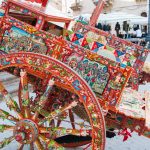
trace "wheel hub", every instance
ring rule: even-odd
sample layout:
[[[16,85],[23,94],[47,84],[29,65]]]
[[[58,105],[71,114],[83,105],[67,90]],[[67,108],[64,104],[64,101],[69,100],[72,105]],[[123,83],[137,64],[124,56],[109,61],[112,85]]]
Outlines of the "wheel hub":
[[[29,144],[35,141],[38,136],[38,128],[36,124],[36,123],[31,120],[27,119],[26,119],[19,121],[16,125],[16,126],[14,130],[14,134],[16,141],[17,141],[22,144]]]

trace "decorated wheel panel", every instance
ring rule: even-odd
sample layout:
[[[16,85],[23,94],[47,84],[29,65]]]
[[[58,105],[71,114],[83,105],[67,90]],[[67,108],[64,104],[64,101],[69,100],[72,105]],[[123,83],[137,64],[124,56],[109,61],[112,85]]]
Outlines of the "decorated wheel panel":
[[[37,149],[48,149],[52,148],[57,149],[64,149],[64,147],[69,146],[64,142],[62,142],[67,134],[71,140],[73,135],[78,138],[86,137],[86,140],[82,140],[82,145],[89,143],[92,149],[97,149],[103,150],[105,145],[105,125],[100,106],[95,96],[89,87],[83,79],[79,76],[71,69],[62,63],[55,59],[38,54],[30,53],[16,53],[14,54],[6,55],[0,57],[0,70],[4,70],[7,71],[14,67],[18,68],[20,81],[18,95],[18,101],[13,99],[4,86],[2,82],[0,82],[0,92],[3,96],[4,100],[6,104],[10,110],[8,112],[3,110],[1,106],[0,113],[0,118],[11,121],[14,125],[3,124],[0,125],[1,129],[1,132],[5,132],[5,130],[13,130],[13,135],[1,141],[0,142],[0,148],[4,147],[13,141],[17,141],[19,144],[19,149],[23,149],[24,146],[28,144],[30,145],[30,149],[34,149],[36,145]],[[73,115],[73,108],[80,106],[83,105],[90,120],[85,119],[83,122],[76,122],[77,118]],[[28,87],[28,82],[33,83],[30,76],[33,76],[38,79],[36,83],[39,83],[38,89],[32,89],[36,94],[35,98],[30,96],[31,91]],[[63,122],[69,122],[72,128],[66,127],[68,126],[63,127]],[[17,70],[15,69],[12,71],[16,74],[18,74]],[[60,94],[63,100],[59,102]],[[44,91],[39,89],[43,89],[42,86],[45,86]],[[42,84],[40,84],[40,80],[43,80]],[[68,116],[70,121],[66,120]],[[72,145],[73,148],[76,144]],[[42,79],[45,77],[45,80]],[[37,73],[41,72],[41,74]]]

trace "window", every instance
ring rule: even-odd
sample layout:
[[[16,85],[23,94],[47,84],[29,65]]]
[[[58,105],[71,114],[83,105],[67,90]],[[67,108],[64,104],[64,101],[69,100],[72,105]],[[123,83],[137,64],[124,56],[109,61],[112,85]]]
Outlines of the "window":
[[[141,15],[143,17],[147,17],[147,13],[146,12],[142,12]]]

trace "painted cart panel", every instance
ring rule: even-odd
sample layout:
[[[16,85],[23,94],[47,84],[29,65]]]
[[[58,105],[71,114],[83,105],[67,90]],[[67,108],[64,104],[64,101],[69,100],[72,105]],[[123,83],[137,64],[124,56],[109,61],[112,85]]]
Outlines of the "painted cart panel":
[[[131,84],[133,89],[137,90],[138,88],[138,75],[141,70],[148,55],[149,51],[149,50],[141,46],[139,46],[130,42],[126,40],[121,39],[104,31],[100,30],[88,25],[84,25],[79,22],[74,23],[76,24],[71,24],[70,29],[70,31],[66,31],[65,38],[67,38],[65,39],[74,43],[90,50],[94,53],[98,54],[115,61],[119,63],[120,63],[123,68],[127,66],[134,68],[134,70],[132,73],[132,78],[130,78],[130,80],[129,84]]]
[[[91,53],[90,50],[85,49],[77,46],[70,42],[66,41],[60,37],[57,37],[49,33],[43,31],[39,31],[35,28],[29,25],[11,17],[8,17],[3,20],[3,28],[6,27],[2,41],[1,47],[0,49],[8,53],[24,51],[39,53],[45,54],[52,57],[56,58],[68,65],[75,70],[85,79],[99,98],[103,106],[108,109],[115,109],[115,105],[119,102],[122,91],[125,85],[128,80],[131,73],[132,69],[128,67],[122,69],[119,64],[96,54]],[[78,83],[74,83],[78,88]],[[9,44],[6,45],[7,41]],[[8,24],[8,26],[4,25]]]

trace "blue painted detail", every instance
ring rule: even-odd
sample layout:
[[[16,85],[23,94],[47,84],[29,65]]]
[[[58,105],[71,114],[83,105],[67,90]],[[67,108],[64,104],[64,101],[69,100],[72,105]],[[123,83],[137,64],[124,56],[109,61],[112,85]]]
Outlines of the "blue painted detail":
[[[104,46],[104,45],[98,42],[95,42],[95,43],[97,46],[99,48],[103,46]]]
[[[10,29],[14,31],[12,32],[16,32],[18,35],[22,36],[25,36],[30,37],[30,34],[23,30],[14,26]]]
[[[85,95],[82,96],[84,100],[85,102],[87,98]]]
[[[106,73],[108,72],[108,70],[107,66],[104,66],[103,68],[103,72]]]
[[[79,88],[80,84],[79,80],[75,80],[72,84],[74,88],[78,91],[80,90],[80,86]]]
[[[79,41],[78,40],[73,42],[76,43],[74,44],[80,45]]]
[[[4,13],[0,12],[0,17],[4,16]]]
[[[126,65],[124,64],[119,65],[124,68],[126,68]]]
[[[30,11],[28,9],[24,9],[23,12],[25,14],[26,14]]]
[[[118,115],[117,120],[121,122],[123,119],[123,118],[119,116]]]
[[[3,58],[3,59],[0,60],[0,62],[3,66],[8,65],[11,63],[9,61],[5,61],[7,60]]]
[[[84,36],[80,34],[77,34],[76,32],[76,37],[79,39],[83,38]]]
[[[116,61],[118,62],[122,62],[121,61],[119,57],[116,57]]]
[[[116,50],[118,56],[121,56],[125,54],[125,52],[122,52],[118,50]]]
[[[41,22],[41,20],[38,20],[38,24],[42,23]]]
[[[99,49],[100,48],[97,48],[92,51],[96,53],[97,53]]]
[[[16,60],[16,63],[18,64],[22,64],[24,63],[20,60]]]

